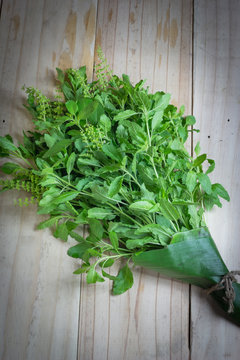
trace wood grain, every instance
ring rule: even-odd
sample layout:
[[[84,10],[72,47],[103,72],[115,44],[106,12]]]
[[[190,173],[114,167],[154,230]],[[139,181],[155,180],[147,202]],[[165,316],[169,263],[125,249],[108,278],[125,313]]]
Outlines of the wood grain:
[[[68,245],[60,242],[51,236],[49,231],[35,231],[35,225],[42,220],[36,214],[36,207],[26,208],[14,207],[12,199],[26,194],[6,193],[1,198],[1,238],[0,267],[0,359],[8,360],[76,359],[79,309],[79,277],[73,277],[72,272],[77,266],[72,259],[66,256]],[[97,2],[93,1],[79,1],[67,2],[62,0],[37,2],[18,0],[16,1],[3,1],[0,27],[0,44],[1,116],[0,120],[1,134],[11,133],[15,139],[20,139],[23,128],[27,129],[31,128],[30,120],[22,106],[23,95],[20,89],[24,83],[28,86],[37,86],[47,94],[52,94],[54,85],[55,67],[76,67],[83,63],[88,63],[89,76],[92,75]]]
[[[197,126],[201,131],[200,136],[196,136],[195,142],[200,139],[203,153],[209,154],[209,158],[216,159],[216,169],[214,174],[211,178],[213,182],[221,182],[229,192],[231,199],[230,203],[223,202],[223,208],[214,210],[206,217],[210,230],[223,258],[230,270],[239,269],[240,265],[239,255],[240,251],[239,239],[240,191],[240,163],[239,159],[240,149],[239,145],[240,125],[239,119],[240,105],[240,26],[239,21],[240,1],[212,1],[196,1],[194,13],[195,24],[194,39],[194,112],[197,118]],[[219,315],[213,303],[208,301],[201,291],[193,290],[192,305],[192,359],[238,359],[240,348],[240,333],[239,328],[227,321]]]
[[[176,106],[185,105],[187,114],[193,112],[197,119],[197,126],[202,132],[194,137],[194,144],[200,139],[202,151],[216,160],[216,171],[212,177],[212,181],[222,183],[230,192],[231,204],[224,202],[223,209],[216,209],[206,217],[213,237],[223,257],[230,269],[239,269],[239,187],[240,169],[239,165],[240,59],[240,29],[239,20],[240,4],[238,0],[90,0],[75,0],[68,2],[61,0],[40,0],[35,2],[26,0],[2,0],[0,27],[0,135],[11,133],[15,139],[21,139],[22,128],[31,129],[30,118],[22,107],[24,97],[20,89],[23,84],[37,86],[50,97],[54,88],[55,67],[67,68],[87,64],[88,78],[92,79],[97,46],[101,46],[114,73],[118,74],[127,73],[134,84],[144,77],[151,91],[163,90],[172,94],[172,101]],[[43,219],[36,215],[36,208],[22,208],[13,206],[13,200],[24,193],[1,193],[0,251],[0,360],[60,359],[99,360],[149,360],[153,359],[164,360],[198,360],[239,359],[239,329],[219,315],[213,304],[200,290],[193,288],[191,298],[191,314],[189,314],[189,287],[181,283],[165,279],[153,272],[137,268],[133,269],[135,282],[133,288],[125,294],[115,297],[111,296],[111,283],[107,280],[102,284],[86,285],[86,279],[72,276],[72,271],[78,267],[78,263],[66,256],[67,245],[52,237],[49,231],[35,231],[35,225]],[[194,7],[194,32],[192,31],[193,3]],[[192,79],[192,60],[195,67]],[[187,343],[190,330],[191,344]],[[191,315],[191,329],[188,328]],[[119,269],[116,265],[112,273]]]
[[[83,282],[81,289],[79,341],[79,351],[78,358],[82,360],[94,359],[98,360],[113,359],[137,359],[141,360],[156,359],[188,359],[188,312],[189,308],[188,293],[188,286],[161,278],[155,273],[138,268],[134,270],[134,287],[127,293],[117,297],[110,296],[110,285],[107,280],[104,284],[88,286]],[[148,79],[147,83],[152,91],[161,90],[167,91],[173,94],[173,102],[178,105],[185,104],[189,113],[191,109],[191,19],[192,14],[191,1],[105,1],[101,0],[98,4],[96,47],[101,46],[114,73],[120,75],[124,73],[129,74],[133,84],[144,78]]]

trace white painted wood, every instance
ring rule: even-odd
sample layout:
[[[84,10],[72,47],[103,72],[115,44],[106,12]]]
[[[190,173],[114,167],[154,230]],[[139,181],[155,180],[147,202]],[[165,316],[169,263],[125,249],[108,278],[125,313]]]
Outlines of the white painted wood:
[[[215,210],[208,214],[207,221],[212,235],[223,258],[230,270],[240,269],[239,223],[240,207],[240,161],[239,157],[240,151],[239,142],[240,128],[239,124],[240,102],[240,28],[239,20],[240,1],[226,1],[222,0],[200,1],[195,1],[194,18],[195,27],[194,36],[194,104],[193,111],[197,119],[197,126],[201,131],[200,135],[194,137],[194,144],[200,138],[202,151],[216,160],[216,170],[211,177],[212,181],[222,183],[230,193],[231,200],[230,204],[223,200],[223,208]],[[196,360],[205,359],[215,360],[220,359],[239,359],[240,343],[240,331],[238,327],[221,317],[214,311],[215,305],[207,300],[204,293],[193,288],[192,295],[192,359]]]
[[[43,218],[36,215],[36,207],[22,208],[13,206],[13,199],[25,193],[1,193],[0,294],[0,359],[8,360],[76,359],[77,353],[78,325],[80,289],[80,278],[71,274],[78,264],[66,255],[68,245],[54,238],[49,231],[35,231],[36,226]],[[92,74],[97,2],[84,0],[68,2],[62,0],[52,1],[8,1],[4,0],[2,10],[0,25],[0,71],[1,93],[0,113],[1,135],[11,133],[15,139],[21,139],[22,129],[31,129],[30,118],[22,106],[23,98],[21,87],[24,83],[28,86],[38,86],[43,92],[52,95],[56,65],[65,68],[88,63],[89,76]]]
[[[132,289],[123,295],[114,297],[110,293],[111,285],[108,281],[95,285],[87,285],[83,281],[81,289],[79,341],[79,359],[83,360],[92,359],[97,360],[114,359],[118,360],[129,359],[149,360],[154,359],[188,359],[188,312],[189,308],[188,293],[188,285],[160,278],[156,273],[137,268],[133,270],[135,283]],[[155,91],[160,90],[168,91],[173,94],[173,100],[177,105],[185,104],[189,114],[191,106],[191,1],[115,1],[111,2],[100,0],[98,7],[98,14],[96,47],[101,46],[114,73],[118,74],[127,73],[134,84],[142,78],[147,78],[151,89]],[[114,271],[117,272],[117,266]]]

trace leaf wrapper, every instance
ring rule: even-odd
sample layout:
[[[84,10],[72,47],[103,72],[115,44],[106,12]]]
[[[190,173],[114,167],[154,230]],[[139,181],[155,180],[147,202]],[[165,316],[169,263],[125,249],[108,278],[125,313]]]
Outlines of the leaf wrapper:
[[[165,276],[198,286],[204,289],[208,289],[219,282],[225,274],[229,272],[210,234],[208,229],[205,227],[175,234],[173,237],[172,243],[163,249],[152,250],[135,255],[133,259],[135,265],[142,266],[158,272]],[[228,314],[228,304],[224,299],[224,290],[213,291],[211,295],[222,309],[224,310],[233,321],[240,325],[240,284],[233,283],[235,293],[234,308],[234,313]]]

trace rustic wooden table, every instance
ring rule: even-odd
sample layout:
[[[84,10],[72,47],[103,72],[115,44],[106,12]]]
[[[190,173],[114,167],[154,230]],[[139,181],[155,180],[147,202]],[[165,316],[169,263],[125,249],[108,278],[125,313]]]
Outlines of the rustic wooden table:
[[[19,140],[23,129],[31,127],[30,119],[23,108],[23,94],[20,87],[24,84],[35,86],[50,95],[54,86],[55,68],[77,67],[87,64],[89,80],[93,75],[93,65],[96,58],[96,47],[101,46],[113,71],[118,74],[128,73],[134,83],[145,77],[152,91],[162,90],[172,93],[172,102],[178,106],[185,104],[187,113],[195,114],[200,134],[194,135],[192,147],[200,138],[202,151],[216,160],[216,169],[213,180],[221,182],[229,191],[231,198],[230,204],[224,202],[223,209],[215,210],[207,216],[212,235],[229,269],[240,269],[239,217],[240,213],[240,148],[239,144],[240,126],[240,0],[234,0],[76,0],[68,1],[62,0],[1,0],[0,39],[0,75],[1,79],[0,112],[0,122],[1,134],[10,133]],[[239,359],[240,347],[240,329],[217,314],[212,304],[200,290],[178,282],[164,279],[154,273],[140,269],[135,271],[135,283],[131,291],[118,297],[110,296],[110,284],[86,285],[85,280],[71,274],[77,266],[77,262],[65,255],[68,245],[55,240],[48,230],[35,231],[36,224],[42,219],[36,213],[34,207],[21,208],[13,206],[13,200],[18,194],[5,192],[1,197],[0,286],[0,360],[7,360],[91,360],[145,360],[156,359],[187,360],[203,360]]]

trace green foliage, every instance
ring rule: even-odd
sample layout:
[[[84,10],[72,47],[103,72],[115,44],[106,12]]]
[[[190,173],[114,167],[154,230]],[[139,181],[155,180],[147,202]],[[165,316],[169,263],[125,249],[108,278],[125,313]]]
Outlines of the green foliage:
[[[210,209],[215,205],[222,207],[219,197],[229,201],[229,194],[219,183],[212,184],[208,174],[214,170],[215,163],[204,154],[200,154],[199,142],[195,148],[196,157],[192,158],[183,146],[196,120],[193,116],[184,116],[184,106],[179,109],[169,103],[170,95],[163,92],[149,93],[143,86],[143,80],[133,87],[127,75],[120,77],[112,74],[100,49],[99,60],[95,68],[96,80],[88,84],[85,65],[78,69],[70,69],[65,72],[57,68],[58,94],[55,100],[50,100],[37,89],[24,87],[27,97],[26,107],[32,115],[35,128],[32,132],[23,133],[23,143],[16,146],[9,135],[0,138],[0,152],[2,157],[10,158],[11,162],[3,163],[1,171],[12,178],[0,180],[2,191],[11,189],[24,190],[32,194],[32,198],[18,201],[19,206],[38,201],[38,214],[48,214],[50,218],[38,224],[38,229],[53,228],[54,236],[67,241],[70,235],[78,243],[68,250],[68,255],[81,260],[81,267],[73,273],[77,274],[87,273],[87,283],[101,282],[108,278],[114,281],[113,294],[121,294],[133,285],[133,277],[128,264],[134,254],[152,249],[162,249],[170,244],[174,234],[199,227],[204,224],[203,214],[206,209]],[[121,259],[127,259],[127,263],[120,270],[116,277],[103,270]],[[79,233],[83,224],[89,224],[89,235],[84,239]],[[207,170],[203,170],[205,164],[209,164]]]

